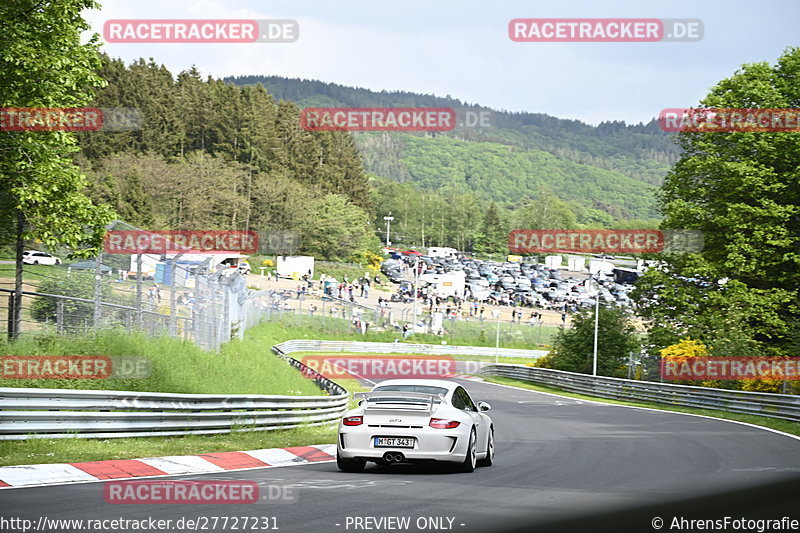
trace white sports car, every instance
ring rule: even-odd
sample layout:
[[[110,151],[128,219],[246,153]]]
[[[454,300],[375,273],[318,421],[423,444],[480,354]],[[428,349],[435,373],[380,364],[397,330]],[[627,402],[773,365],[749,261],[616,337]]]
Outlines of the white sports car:
[[[360,406],[347,412],[339,424],[337,451],[337,464],[340,470],[348,472],[361,472],[368,461],[384,465],[430,461],[456,464],[462,472],[472,472],[477,465],[491,466],[494,456],[494,430],[491,418],[485,412],[492,408],[485,402],[473,402],[466,390],[457,382],[442,380],[420,379],[399,379],[380,382],[369,393],[355,393]]]
[[[36,265],[40,264],[45,265],[60,265],[61,261],[59,258],[47,253],[33,250],[28,250],[23,252],[22,257],[22,263],[27,264]]]

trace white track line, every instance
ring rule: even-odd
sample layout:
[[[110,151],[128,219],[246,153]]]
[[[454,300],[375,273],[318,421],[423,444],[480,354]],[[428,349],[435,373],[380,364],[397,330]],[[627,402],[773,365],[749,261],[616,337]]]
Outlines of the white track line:
[[[800,436],[791,434],[767,427],[745,422],[735,420],[720,418],[708,415],[704,415],[670,410],[666,407],[662,409],[651,408],[621,404],[608,403],[598,400],[589,400],[582,398],[576,398],[555,393],[537,391],[509,385],[501,384],[483,380],[486,384],[514,389],[536,394],[540,394],[562,398],[566,398],[581,402],[614,407],[619,407],[642,410],[660,413],[665,413],[697,417],[737,424],[770,432],[800,441]]]

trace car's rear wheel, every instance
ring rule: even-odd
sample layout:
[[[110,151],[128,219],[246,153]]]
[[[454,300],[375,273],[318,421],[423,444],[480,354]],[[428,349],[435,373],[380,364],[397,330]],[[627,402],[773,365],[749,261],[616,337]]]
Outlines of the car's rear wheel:
[[[358,473],[363,471],[365,467],[366,463],[365,461],[341,458],[337,451],[337,466],[341,471],[354,473]]]
[[[493,464],[494,452],[494,431],[492,426],[490,428],[487,439],[487,454],[485,458],[481,460],[476,463],[480,466],[490,466]]]
[[[474,471],[477,463],[476,438],[476,433],[474,427],[471,431],[466,454],[464,461],[460,466],[459,470],[462,472],[470,473]]]

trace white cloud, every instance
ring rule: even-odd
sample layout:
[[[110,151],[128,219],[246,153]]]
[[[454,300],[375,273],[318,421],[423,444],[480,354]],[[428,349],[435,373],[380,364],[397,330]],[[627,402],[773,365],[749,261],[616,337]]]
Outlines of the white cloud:
[[[381,90],[400,90],[447,95],[500,109],[546,113],[595,123],[605,120],[647,121],[663,108],[695,104],[715,82],[730,75],[742,62],[757,60],[774,61],[784,46],[797,39],[790,13],[798,14],[798,3],[778,1],[762,5],[762,18],[773,12],[783,14],[767,24],[752,25],[750,16],[735,5],[747,5],[741,0],[699,3],[689,0],[678,0],[656,10],[636,1],[618,0],[612,4],[578,0],[566,6],[518,0],[493,4],[478,0],[444,1],[429,6],[426,0],[381,3],[356,0],[340,2],[275,0],[268,3],[252,0],[143,0],[106,2],[101,12],[92,12],[87,17],[99,34],[106,19],[209,18],[297,19],[300,25],[300,40],[288,44],[106,44],[108,54],[128,60],[152,57],[176,73],[195,64],[205,75],[220,76],[250,74],[277,75],[313,79]],[[507,38],[506,29],[509,19],[528,16],[697,17],[705,19],[706,36],[700,43],[514,43]],[[748,39],[731,38],[745,27]]]

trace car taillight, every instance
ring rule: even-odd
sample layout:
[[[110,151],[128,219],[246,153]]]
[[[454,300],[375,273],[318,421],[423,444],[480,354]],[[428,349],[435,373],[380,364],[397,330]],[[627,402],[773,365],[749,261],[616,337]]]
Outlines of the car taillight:
[[[361,416],[354,416],[350,417],[345,417],[343,420],[343,424],[347,426],[357,426],[362,424],[363,422],[363,417]]]
[[[444,419],[432,418],[429,423],[430,427],[441,429],[450,429],[458,427],[460,424],[460,422],[453,420]]]

